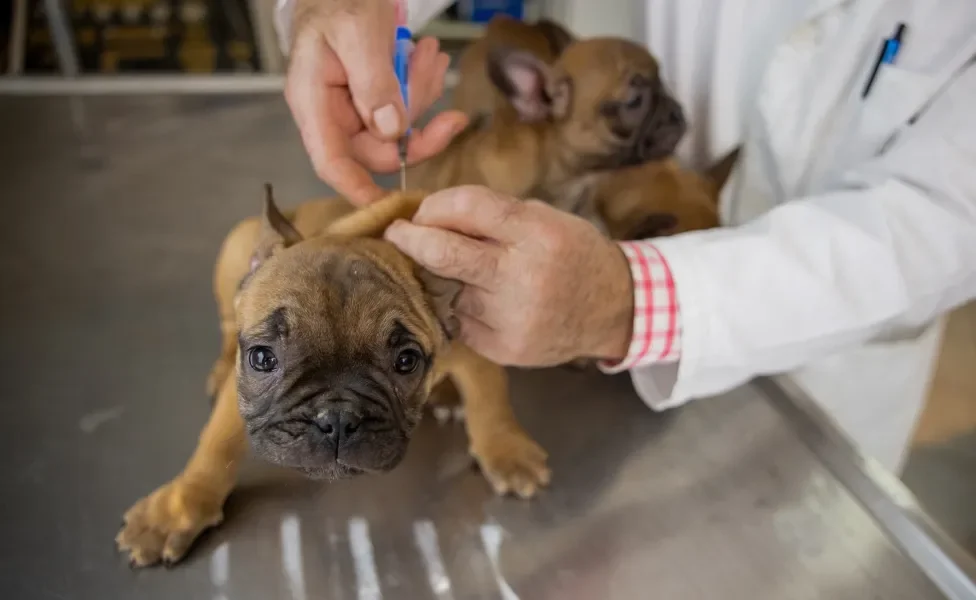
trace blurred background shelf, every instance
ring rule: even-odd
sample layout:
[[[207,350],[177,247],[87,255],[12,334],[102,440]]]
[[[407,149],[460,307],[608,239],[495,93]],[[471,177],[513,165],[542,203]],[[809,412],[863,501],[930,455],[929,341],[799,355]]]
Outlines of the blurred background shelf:
[[[480,23],[466,22],[450,19],[440,18],[434,20],[417,33],[418,35],[435,37],[443,41],[469,41],[480,37],[484,31],[485,25]]]
[[[98,85],[105,85],[105,93],[138,93],[147,90],[199,91],[279,89],[285,64],[274,27],[275,0],[15,0],[0,5],[0,67],[6,76],[0,77],[0,93],[21,93],[35,89],[43,93],[60,93],[77,88],[81,94],[94,93]],[[497,11],[532,21],[547,13],[547,0],[459,0],[416,34],[440,38],[446,51],[455,53],[483,33],[486,21]],[[55,78],[64,78],[69,82],[55,83]]]

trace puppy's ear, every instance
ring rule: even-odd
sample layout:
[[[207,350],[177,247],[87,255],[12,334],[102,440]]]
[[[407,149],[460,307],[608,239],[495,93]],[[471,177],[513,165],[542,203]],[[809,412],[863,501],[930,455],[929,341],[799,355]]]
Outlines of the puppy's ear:
[[[575,37],[566,29],[557,23],[551,20],[543,18],[538,20],[535,24],[536,29],[545,37],[549,44],[553,57],[559,57],[565,48],[575,41]]]
[[[250,271],[254,272],[260,265],[278,251],[301,241],[302,236],[287,218],[280,212],[273,198],[273,190],[270,183],[265,183],[265,199],[260,234],[250,262]]]
[[[463,284],[457,281],[440,277],[417,265],[415,270],[416,276],[424,290],[427,299],[447,339],[452,341],[460,334],[460,322],[455,313],[455,309]]]
[[[499,47],[491,49],[487,63],[488,76],[497,89],[506,96],[522,120],[528,122],[537,122],[552,118],[561,118],[568,114],[571,89],[570,79],[557,77],[553,68],[529,52]]]
[[[325,229],[323,233],[330,235],[358,237],[380,237],[389,225],[400,219],[411,219],[428,193],[424,191],[419,190],[410,192],[393,192],[381,199],[336,220]]]

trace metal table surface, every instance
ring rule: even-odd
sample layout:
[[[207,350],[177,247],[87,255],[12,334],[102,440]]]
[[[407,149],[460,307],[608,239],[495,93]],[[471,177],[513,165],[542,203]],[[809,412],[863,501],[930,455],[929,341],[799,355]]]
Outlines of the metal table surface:
[[[0,455],[3,465],[0,597],[15,599],[400,599],[457,598],[589,599],[660,598],[915,600],[944,597],[921,569],[902,552],[801,438],[781,410],[751,386],[665,414],[653,414],[636,398],[627,379],[555,370],[513,372],[513,394],[524,425],[551,452],[553,487],[534,502],[495,498],[467,458],[462,427],[422,423],[403,466],[386,476],[319,485],[259,464],[249,465],[227,508],[226,525],[205,535],[184,563],[170,570],[130,571],[112,544],[121,514],[132,502],[179,472],[209,411],[202,384],[219,344],[210,284],[211,266],[222,236],[235,221],[258,210],[262,182],[272,180],[283,205],[327,192],[312,174],[280,98],[0,98],[3,218],[0,222],[1,344]]]

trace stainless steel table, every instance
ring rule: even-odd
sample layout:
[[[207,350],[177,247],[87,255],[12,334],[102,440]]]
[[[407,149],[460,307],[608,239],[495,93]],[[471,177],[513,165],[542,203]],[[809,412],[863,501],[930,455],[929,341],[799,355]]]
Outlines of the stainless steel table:
[[[404,465],[389,475],[321,486],[254,463],[228,505],[226,526],[205,536],[186,562],[172,570],[129,571],[111,542],[125,507],[179,471],[209,410],[202,383],[219,343],[209,278],[218,243],[235,220],[258,210],[262,181],[273,181],[283,205],[326,192],[312,174],[281,100],[276,97],[207,97],[86,98],[73,104],[58,98],[0,99],[2,185],[0,325],[3,333],[0,386],[3,527],[0,597],[14,599],[460,599],[853,599],[917,600],[943,597],[935,581],[955,597],[966,598],[965,568],[919,515],[901,489],[872,474],[805,409],[763,382],[665,414],[653,414],[634,395],[627,379],[554,370],[512,373],[517,407],[525,425],[551,453],[554,486],[534,503],[494,497],[467,458],[462,428],[423,422]]]

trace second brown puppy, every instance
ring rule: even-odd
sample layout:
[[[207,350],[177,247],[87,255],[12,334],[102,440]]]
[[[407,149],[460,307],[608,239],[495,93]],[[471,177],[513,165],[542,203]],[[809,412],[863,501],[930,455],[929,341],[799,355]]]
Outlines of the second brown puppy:
[[[473,117],[472,124],[443,153],[415,167],[408,177],[432,191],[460,184],[479,184],[521,198],[535,197],[588,220],[611,237],[624,240],[638,234],[645,237],[718,226],[716,191],[724,183],[680,167],[672,156],[687,127],[682,109],[661,81],[657,62],[645,48],[621,38],[573,39],[563,29],[557,45],[547,45],[549,26],[514,24],[502,19],[465,56],[457,93]],[[481,91],[487,78],[496,91],[490,95]],[[471,100],[475,95],[483,99],[481,105]],[[494,103],[491,112],[484,111],[489,101]]]

